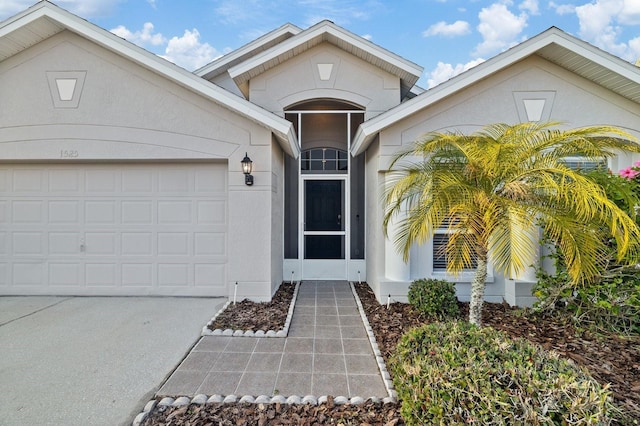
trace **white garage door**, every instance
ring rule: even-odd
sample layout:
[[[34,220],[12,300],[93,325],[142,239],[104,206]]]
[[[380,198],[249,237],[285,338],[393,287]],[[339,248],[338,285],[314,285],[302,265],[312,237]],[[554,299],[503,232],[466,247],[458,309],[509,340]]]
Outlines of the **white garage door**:
[[[227,175],[226,164],[68,164],[0,165],[0,294],[27,295],[226,295],[226,187]]]

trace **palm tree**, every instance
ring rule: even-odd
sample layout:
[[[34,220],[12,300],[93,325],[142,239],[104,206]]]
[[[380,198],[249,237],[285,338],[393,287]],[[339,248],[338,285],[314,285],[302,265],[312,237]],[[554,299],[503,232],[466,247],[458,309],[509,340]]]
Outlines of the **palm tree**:
[[[625,259],[635,261],[640,253],[640,230],[629,216],[608,199],[602,187],[564,162],[567,157],[579,157],[589,160],[610,158],[623,151],[640,152],[640,147],[629,134],[615,127],[598,126],[569,130],[558,130],[559,122],[538,123],[529,122],[515,125],[494,124],[468,135],[457,133],[430,133],[393,158],[384,199],[386,207],[384,222],[385,235],[389,235],[390,223],[394,223],[396,245],[408,261],[411,245],[425,243],[442,226],[448,227],[449,237],[445,252],[448,272],[456,274],[465,269],[476,269],[472,282],[469,321],[481,326],[481,313],[489,258],[496,270],[508,277],[516,276],[526,268],[539,244],[537,238],[539,227],[554,241],[565,258],[569,276],[575,285],[596,279],[601,269],[606,249],[602,242],[606,236],[616,238],[619,262]]]

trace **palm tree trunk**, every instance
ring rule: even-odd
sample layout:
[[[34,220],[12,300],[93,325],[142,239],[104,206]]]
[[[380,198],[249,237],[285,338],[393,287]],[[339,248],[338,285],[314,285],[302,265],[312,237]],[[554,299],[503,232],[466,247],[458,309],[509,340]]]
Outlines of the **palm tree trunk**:
[[[484,297],[484,293],[487,275],[487,260],[486,256],[478,256],[476,272],[471,284],[471,293],[469,313],[469,322],[480,327],[482,319],[482,306]]]

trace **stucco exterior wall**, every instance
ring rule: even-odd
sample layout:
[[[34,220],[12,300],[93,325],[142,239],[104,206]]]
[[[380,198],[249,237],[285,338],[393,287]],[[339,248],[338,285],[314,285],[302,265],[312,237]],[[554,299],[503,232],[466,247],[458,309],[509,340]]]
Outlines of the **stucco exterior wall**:
[[[272,172],[271,183],[271,236],[270,240],[271,244],[271,291],[273,295],[283,280],[284,244],[283,240],[284,236],[284,174],[285,154],[275,140],[272,144],[271,161],[272,161],[271,168]]]
[[[640,135],[640,106],[596,85],[538,57],[534,56],[512,66],[458,93],[450,95],[443,100],[399,122],[380,133],[380,170],[387,168],[394,153],[402,146],[407,146],[426,132],[455,130],[465,133],[473,132],[488,124],[502,122],[511,124],[528,120],[521,103],[523,98],[544,98],[546,103],[540,120],[555,120],[563,122],[566,127],[577,127],[591,125],[613,125],[625,129],[636,136]],[[457,278],[441,272],[434,273],[432,266],[432,246],[430,242],[412,249],[410,263],[410,280],[427,277],[448,279],[460,283],[457,287],[458,297],[462,300],[469,300],[471,273],[462,273]],[[530,283],[533,278],[533,270],[527,271],[518,283],[508,279],[490,270],[485,296],[488,301],[501,302],[505,296],[520,304],[530,304],[534,301],[530,296]],[[614,160],[610,166],[615,171],[635,159],[626,156]],[[405,288],[407,281],[395,279],[397,288]],[[387,270],[378,274],[390,279],[389,262],[387,258]],[[381,289],[381,299],[386,293]],[[386,252],[387,257],[394,255]]]
[[[383,278],[384,269],[379,266],[384,264],[384,251],[380,249],[384,246],[384,238],[382,230],[382,209],[380,192],[380,188],[382,176],[378,171],[379,153],[379,143],[376,139],[365,153],[366,157],[365,162],[365,177],[366,193],[365,198],[366,220],[365,233],[366,237],[365,242],[366,249],[365,256],[367,275],[367,282],[377,296],[380,294],[380,283]]]
[[[227,238],[227,278],[229,295],[233,295],[233,283],[240,282],[239,296],[263,300],[270,299],[272,292],[272,248],[278,245],[273,241],[272,204],[272,136],[271,131],[221,105],[69,32],[62,32],[0,63],[0,90],[3,99],[12,101],[0,103],[0,161],[19,161],[113,162],[122,161],[219,161],[228,163]],[[77,105],[61,104],[54,78],[63,78],[70,72],[84,79]],[[254,161],[256,182],[253,187],[245,187],[240,162],[246,151]]]
[[[328,43],[323,43],[306,52],[291,59],[284,64],[269,70],[252,79],[250,83],[250,101],[278,115],[282,115],[285,108],[303,101],[322,98],[343,100],[364,107],[366,111],[365,120],[381,113],[400,103],[400,82],[398,78],[375,67],[347,53]],[[318,64],[332,64],[332,69],[328,79],[323,80],[319,73]]]
[[[60,159],[60,150],[77,151],[79,160],[98,159],[166,159],[189,158],[227,158],[251,141],[251,135],[259,126],[234,113],[128,61],[68,32],[63,32],[5,61],[0,64],[0,82],[4,98],[12,101],[0,103],[0,141],[4,148],[0,154],[1,159],[19,158],[24,159]],[[54,107],[55,87],[50,87],[47,73],[64,78],[67,71],[84,73],[84,82],[77,107]]]

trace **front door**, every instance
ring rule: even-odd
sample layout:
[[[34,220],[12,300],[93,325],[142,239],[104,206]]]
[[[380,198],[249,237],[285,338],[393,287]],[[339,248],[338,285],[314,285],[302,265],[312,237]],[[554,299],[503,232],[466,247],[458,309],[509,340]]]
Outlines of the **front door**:
[[[346,245],[347,226],[345,188],[347,179],[332,179],[324,178],[312,178],[304,179],[303,191],[304,203],[303,207],[302,242],[304,261],[303,267],[305,279],[344,279],[346,275]]]

